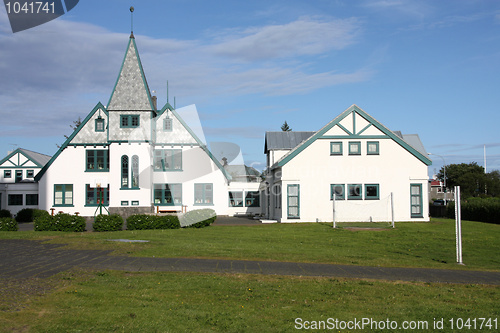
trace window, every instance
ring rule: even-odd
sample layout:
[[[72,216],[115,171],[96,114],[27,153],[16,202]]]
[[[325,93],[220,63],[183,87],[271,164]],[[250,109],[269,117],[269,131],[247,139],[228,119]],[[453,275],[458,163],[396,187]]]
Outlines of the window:
[[[378,200],[379,198],[379,184],[365,184],[365,200]]]
[[[160,149],[155,151],[154,160],[153,165],[154,163],[154,171],[182,171],[182,149]]]
[[[23,204],[23,195],[21,194],[9,194],[8,197],[8,205],[11,206],[22,206]]]
[[[121,201],[121,206],[128,206],[129,204],[129,202],[127,201]]]
[[[329,199],[333,200],[333,196],[335,193],[335,199],[338,200],[344,200],[345,198],[345,185],[343,184],[331,184],[331,198]]]
[[[73,185],[71,184],[55,184],[54,187],[54,206],[73,206]]]
[[[362,185],[360,184],[349,184],[348,187],[348,199],[351,200],[361,200],[362,198]]]
[[[11,170],[4,170],[4,178],[11,178],[12,175]]]
[[[207,184],[194,184],[194,191],[195,195],[194,202],[195,205],[209,204],[213,204],[213,184],[209,183],[205,183]]]
[[[379,155],[379,142],[377,141],[368,141],[367,144],[367,154],[370,155]]]
[[[355,142],[349,142],[349,155],[361,155],[361,142],[357,141]]]
[[[34,176],[34,170],[27,170],[26,175],[27,178],[33,178]]]
[[[132,201],[131,204],[133,206],[139,206],[139,201]]]
[[[131,176],[132,188],[139,188],[139,158],[136,154],[132,157],[132,161]]]
[[[121,159],[121,188],[128,188],[129,185],[128,180],[128,168],[129,166],[128,157],[129,156],[123,155]]]
[[[139,127],[140,124],[139,115],[120,115],[120,127],[123,128],[135,128]]]
[[[154,184],[154,205],[182,205],[182,188],[181,184]],[[133,201],[132,204],[133,206]]]
[[[172,122],[172,118],[165,118],[163,124],[163,129],[164,131],[168,131],[168,132],[172,131],[172,127],[173,123]]]
[[[29,206],[29,205],[33,206],[37,206],[38,204],[38,194],[26,194],[26,205]]]
[[[422,204],[422,185],[420,184],[410,184],[411,206],[411,217],[414,218],[423,217]]]
[[[86,150],[86,172],[109,172],[109,150]]]
[[[15,182],[17,183],[22,181],[23,177],[22,174],[23,176],[23,171],[21,170],[16,170],[15,173]]]
[[[300,218],[300,206],[299,195],[300,193],[298,184],[290,184],[287,188],[288,192],[288,196],[287,200],[288,204],[288,218]]]
[[[343,155],[343,146],[342,142],[331,142],[330,145],[330,155]]]
[[[260,195],[258,191],[248,191],[247,193],[246,191],[245,202],[245,206],[248,207],[260,207]]]
[[[229,191],[229,206],[232,207],[243,207],[243,192],[241,191]]]
[[[105,128],[104,123],[104,119],[99,116],[95,121],[95,132],[104,132]]]
[[[102,204],[105,206],[109,206],[109,184],[107,188],[100,188],[102,187],[92,188],[88,183],[86,186],[86,200],[85,205],[88,206],[97,206],[101,201],[102,199]]]

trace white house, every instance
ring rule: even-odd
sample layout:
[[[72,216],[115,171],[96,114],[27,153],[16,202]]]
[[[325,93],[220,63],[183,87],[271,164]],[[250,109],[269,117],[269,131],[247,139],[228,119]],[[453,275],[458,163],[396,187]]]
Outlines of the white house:
[[[20,148],[10,152],[7,156],[0,161],[0,209],[7,209],[13,214],[24,208],[38,208],[39,199],[38,192],[38,183],[33,180],[45,164],[49,161],[50,157],[46,155]]]
[[[395,221],[429,221],[427,181],[428,183],[427,168],[431,163],[418,135],[403,135],[399,132],[391,131],[354,104],[317,132],[267,132],[265,146],[268,166],[265,180],[261,185],[261,189],[265,194],[261,203],[263,214],[269,219],[284,222],[300,222],[333,221],[333,198],[335,193],[335,221],[390,221],[393,213]]]
[[[100,201],[112,213],[119,213],[125,216],[136,213],[146,213],[172,211],[181,212],[201,208],[211,208],[221,215],[249,212],[260,212],[260,208],[231,200],[231,189],[236,189],[244,195],[248,192],[257,193],[259,183],[234,184],[229,173],[209,150],[207,146],[181,117],[182,110],[175,110],[168,102],[159,110],[156,105],[156,97],[151,95],[141,63],[133,34],[130,38],[120,72],[107,106],[98,103],[35,178],[39,181],[40,209],[77,213],[86,216],[96,215]],[[186,114],[197,113],[194,105],[183,108]]]

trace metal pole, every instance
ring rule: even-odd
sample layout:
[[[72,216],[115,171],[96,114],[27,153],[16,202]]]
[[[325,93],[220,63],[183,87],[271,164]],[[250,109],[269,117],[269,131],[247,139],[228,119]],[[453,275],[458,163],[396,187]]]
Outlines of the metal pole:
[[[392,227],[393,228],[395,228],[394,211],[394,205],[393,196],[393,192],[391,192],[390,197],[391,211]]]
[[[455,186],[455,208],[456,230],[456,249],[457,263],[463,265],[462,256],[462,247],[461,226],[461,213],[460,192],[460,186]]]
[[[333,228],[336,228],[336,222],[335,217],[336,219],[335,212],[335,207],[336,195],[335,190],[333,194],[333,199],[332,203],[333,207]]]

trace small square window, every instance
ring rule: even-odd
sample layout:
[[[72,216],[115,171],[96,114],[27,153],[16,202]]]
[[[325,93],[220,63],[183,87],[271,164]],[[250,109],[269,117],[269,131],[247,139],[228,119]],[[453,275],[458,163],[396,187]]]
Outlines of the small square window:
[[[139,115],[120,115],[120,127],[123,128],[134,128],[139,127],[140,121]]]
[[[26,194],[26,205],[29,205],[34,206],[38,205],[38,194]]]
[[[139,206],[139,201],[132,201],[131,204],[133,206]]]
[[[134,127],[138,127],[139,125],[139,116],[131,116],[131,126]]]
[[[379,142],[377,141],[370,141],[368,142],[367,143],[367,154],[370,155],[379,155]]]
[[[342,142],[331,142],[330,145],[330,154],[333,155],[343,155],[343,147]]]
[[[12,173],[11,170],[4,170],[4,178],[10,178],[12,177]]]
[[[121,201],[121,206],[128,206],[129,204],[129,202],[127,201]]]
[[[165,118],[164,121],[163,125],[164,125],[163,129],[164,131],[168,131],[168,132],[172,131],[172,118]]]
[[[121,116],[121,127],[130,127],[129,122],[129,117],[125,116]]]
[[[333,200],[333,197],[335,193],[335,199],[338,200],[344,200],[345,198],[345,185],[343,184],[332,184],[331,187],[331,198],[329,199]]]
[[[348,187],[348,199],[351,200],[361,200],[362,198],[362,185],[360,184],[349,184]]]
[[[361,142],[357,141],[355,142],[349,142],[349,155],[361,155]]]
[[[34,176],[34,170],[27,170],[26,175],[27,178],[33,178]]]
[[[104,132],[105,128],[104,123],[104,119],[99,117],[95,121],[95,132]]]
[[[379,184],[365,184],[365,199],[368,200],[378,200],[379,198]]]

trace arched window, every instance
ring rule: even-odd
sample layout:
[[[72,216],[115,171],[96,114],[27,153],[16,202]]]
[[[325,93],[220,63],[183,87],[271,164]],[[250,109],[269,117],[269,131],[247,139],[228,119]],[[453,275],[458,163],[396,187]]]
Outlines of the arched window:
[[[128,169],[129,165],[129,161],[128,156],[124,155],[123,155],[121,159],[121,187],[124,188],[128,188],[129,186],[128,178],[129,174]]]
[[[132,188],[139,188],[139,157],[136,155],[135,154],[132,158],[132,165],[131,174]]]

